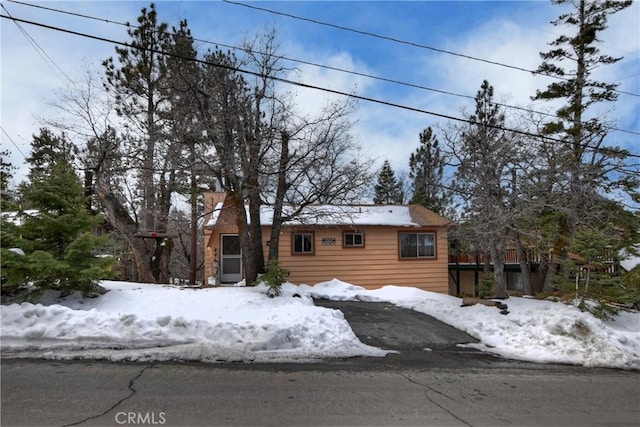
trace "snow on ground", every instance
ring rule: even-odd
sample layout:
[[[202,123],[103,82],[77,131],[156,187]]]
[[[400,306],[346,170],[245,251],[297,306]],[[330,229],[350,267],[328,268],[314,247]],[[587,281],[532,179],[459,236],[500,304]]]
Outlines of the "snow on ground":
[[[230,287],[195,289],[123,282],[103,282],[109,293],[93,299],[73,297],[37,304],[23,303],[0,307],[2,357],[38,357],[54,359],[89,358],[147,361],[184,360],[212,362],[225,361],[310,361],[328,358],[362,356],[384,357],[388,350],[367,346],[359,341],[340,311],[314,306],[312,298],[340,300],[384,301],[425,313],[466,332],[480,340],[473,347],[509,358],[545,363],[550,362],[640,370],[640,312],[624,312],[614,320],[604,322],[563,303],[511,297],[507,302],[510,313],[502,316],[496,308],[481,305],[462,307],[459,298],[406,287],[387,286],[377,290],[369,290],[334,279],[314,286],[285,284],[283,297],[267,298],[265,287]]]

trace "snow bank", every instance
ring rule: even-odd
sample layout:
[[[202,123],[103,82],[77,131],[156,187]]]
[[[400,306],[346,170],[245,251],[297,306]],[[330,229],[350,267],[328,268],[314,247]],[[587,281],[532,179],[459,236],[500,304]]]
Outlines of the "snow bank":
[[[307,361],[328,358],[362,356],[383,357],[388,351],[364,345],[356,336],[340,311],[314,306],[312,298],[388,302],[430,315],[479,339],[481,343],[468,345],[508,358],[544,363],[549,362],[640,370],[640,312],[624,312],[612,321],[602,321],[567,304],[524,298],[509,298],[509,315],[501,315],[497,309],[481,305],[462,307],[459,298],[407,287],[389,286],[370,291],[336,279],[311,286],[285,283],[283,297],[267,298],[265,286],[197,289],[119,282],[103,282],[109,293],[93,299],[83,299],[76,296],[35,305],[27,303],[1,306],[1,350],[4,357],[88,358],[147,361],[153,360],[232,361]]]
[[[50,358],[104,358],[112,360],[176,360],[221,361],[300,361],[335,357],[372,356],[383,356],[388,352],[362,344],[355,335],[340,311],[316,307],[309,297],[294,298],[286,289],[283,297],[270,299],[265,294],[266,288],[261,287],[193,289],[182,289],[175,287],[117,282],[103,282],[109,293],[94,299],[69,298],[48,306],[25,303],[2,307],[2,355],[23,355],[27,353]]]

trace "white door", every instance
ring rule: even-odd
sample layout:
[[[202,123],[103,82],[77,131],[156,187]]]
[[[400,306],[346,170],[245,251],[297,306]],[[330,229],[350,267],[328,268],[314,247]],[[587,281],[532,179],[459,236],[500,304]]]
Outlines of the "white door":
[[[239,235],[221,235],[221,283],[236,283],[242,280],[242,259]]]

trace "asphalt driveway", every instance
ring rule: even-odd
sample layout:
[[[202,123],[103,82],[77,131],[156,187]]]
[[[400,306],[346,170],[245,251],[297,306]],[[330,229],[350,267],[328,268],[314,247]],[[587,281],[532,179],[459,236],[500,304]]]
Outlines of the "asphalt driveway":
[[[410,366],[415,365],[435,367],[485,367],[489,365],[501,364],[495,356],[472,349],[458,346],[458,344],[477,343],[477,339],[432,317],[422,313],[387,303],[352,301],[334,301],[319,299],[313,301],[316,305],[341,310],[354,332],[363,343],[384,349],[397,351],[383,359],[386,365]],[[369,363],[376,364],[381,360],[373,357]]]

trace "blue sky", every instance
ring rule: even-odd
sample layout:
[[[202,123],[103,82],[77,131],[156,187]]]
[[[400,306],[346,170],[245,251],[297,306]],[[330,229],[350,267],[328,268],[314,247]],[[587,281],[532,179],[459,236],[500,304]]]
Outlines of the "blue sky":
[[[186,17],[195,38],[236,45],[244,38],[253,38],[264,26],[275,26],[280,34],[281,53],[289,57],[369,74],[473,97],[485,78],[495,87],[497,99],[508,104],[543,110],[551,107],[542,103],[532,104],[528,97],[548,84],[550,80],[520,71],[359,34],[219,1],[181,2],[157,2],[160,20],[173,24]],[[549,23],[566,10],[547,1],[495,1],[335,2],[300,1],[296,2],[251,2],[246,4],[269,9],[527,69],[535,69],[540,63],[538,52],[547,50],[546,44],[562,31]],[[10,20],[1,19],[1,140],[3,149],[11,150],[11,163],[19,167],[18,180],[25,175],[24,155],[28,155],[31,138],[41,125],[40,118],[54,118],[58,113],[48,105],[69,83],[66,78],[77,81],[88,64],[98,68],[102,60],[114,55],[113,45],[24,24],[20,25],[46,54],[40,53]],[[447,125],[448,121],[433,116],[360,101],[355,115],[354,138],[378,168],[386,158],[398,172],[407,169],[409,155],[418,147],[418,134],[428,126]],[[473,100],[383,82],[299,64],[298,78],[304,82],[447,115],[462,117],[461,109],[473,110]],[[599,71],[607,81],[619,82],[622,90],[640,95],[640,6],[636,2],[632,7],[610,18],[610,27],[603,35],[602,52],[626,58],[616,65]],[[128,41],[124,27],[3,1],[3,5],[12,16],[117,40]],[[135,20],[147,2],[84,2],[40,2],[35,4],[120,22]],[[640,132],[640,98],[623,94],[607,115],[622,129]],[[319,91],[296,89],[299,109],[311,113],[335,97]],[[640,154],[640,136],[614,132],[609,140]]]

